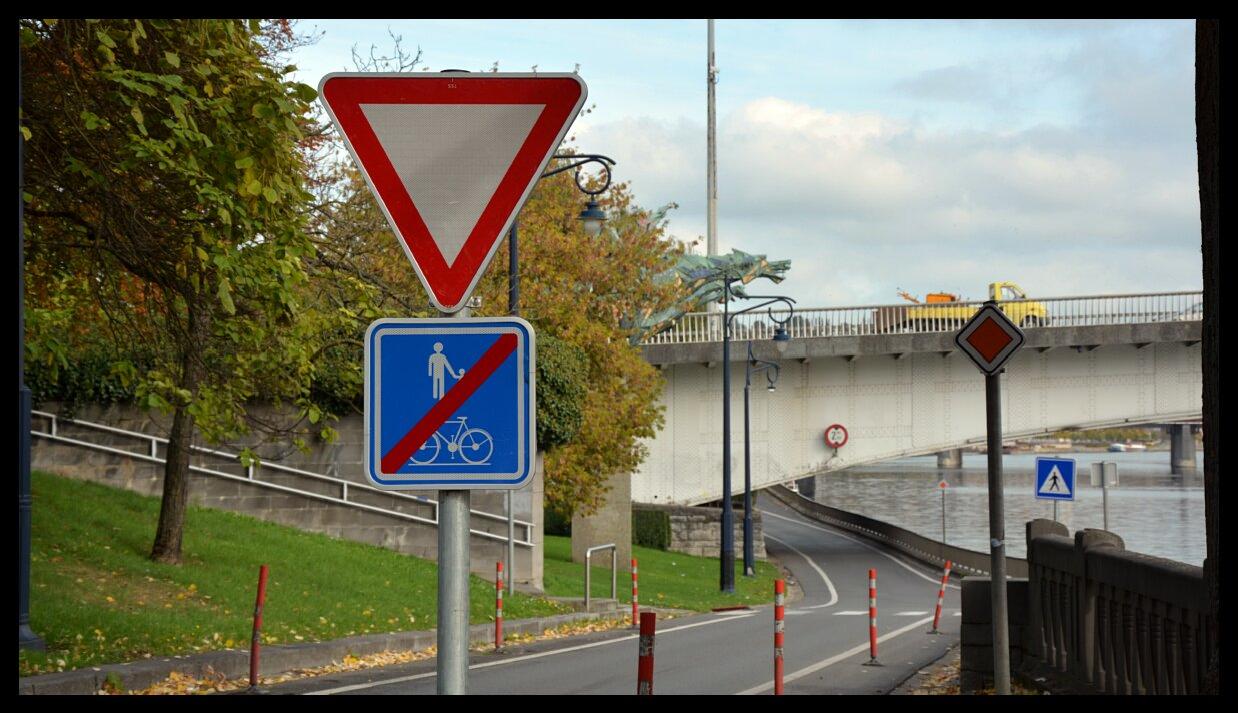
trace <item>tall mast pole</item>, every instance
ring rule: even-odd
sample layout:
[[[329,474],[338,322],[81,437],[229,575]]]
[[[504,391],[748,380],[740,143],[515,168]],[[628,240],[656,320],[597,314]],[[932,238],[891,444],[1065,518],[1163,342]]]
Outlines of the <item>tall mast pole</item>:
[[[708,19],[707,96],[707,256],[716,256],[718,252],[716,228],[717,218],[716,202],[717,198],[716,154],[715,86],[717,75],[717,68],[715,62],[714,35],[714,19]],[[708,312],[715,312],[718,306],[711,302],[707,305]]]
[[[714,256],[718,254],[716,226],[717,222],[716,129],[715,106],[716,101],[715,88],[717,77],[717,69],[715,61],[714,34],[714,19],[708,19],[707,103],[707,255]]]

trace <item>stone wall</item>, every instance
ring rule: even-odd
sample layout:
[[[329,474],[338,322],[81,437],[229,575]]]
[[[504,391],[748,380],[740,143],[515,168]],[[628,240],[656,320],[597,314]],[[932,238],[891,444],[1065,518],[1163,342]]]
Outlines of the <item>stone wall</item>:
[[[720,553],[721,509],[717,508],[639,504],[633,503],[633,509],[668,512],[670,518],[671,540],[668,550],[696,556],[715,557]],[[753,508],[753,532],[754,554],[757,559],[766,559],[764,543],[762,522],[760,511]],[[734,549],[737,560],[742,562],[743,552],[743,509],[734,509],[732,513],[734,521]]]
[[[362,542],[436,561],[438,529],[433,525],[241,481],[191,472],[190,498],[193,505],[227,510],[334,537]],[[55,474],[110,485],[152,496],[161,494],[164,464],[141,458],[149,455],[149,444],[121,434],[110,434],[57,418],[57,434],[134,454],[129,456],[53,441],[36,436],[32,440],[32,467]],[[353,483],[367,484],[360,461],[362,437],[360,416],[341,419],[339,440],[336,444],[315,443],[308,454],[270,443],[257,448],[264,460],[337,477]],[[515,547],[515,583],[520,590],[541,591],[543,572],[542,491],[542,458],[539,453],[534,482],[513,494],[516,519],[534,522],[530,538],[535,547]],[[503,537],[503,541],[476,535],[471,536],[471,571],[492,580],[495,562],[506,558],[505,494],[500,491],[472,491],[470,507],[505,517],[498,519],[472,516],[469,527]],[[164,437],[170,429],[170,419],[132,407],[87,406],[76,409],[76,419]],[[423,496],[425,502],[381,492],[349,488],[347,500],[433,520],[435,492],[408,493]],[[342,485],[259,467],[254,472],[259,481],[335,498],[342,496]],[[234,460],[196,453],[190,464],[244,477],[247,470]],[[35,416],[34,431],[47,431],[48,419]],[[232,443],[213,447],[234,452],[247,443]],[[38,410],[56,412],[56,404],[43,404]],[[166,446],[159,444],[157,457],[166,457]],[[195,445],[206,446],[199,434],[195,434]],[[524,530],[517,526],[518,538]]]
[[[973,693],[993,684],[994,679],[992,606],[991,581],[990,577],[971,576],[963,578],[961,591],[962,609],[960,644],[960,692]],[[1024,578],[1007,578],[1007,607],[1010,667],[1012,672],[1022,668],[1024,661],[1024,644],[1028,621],[1028,580]]]

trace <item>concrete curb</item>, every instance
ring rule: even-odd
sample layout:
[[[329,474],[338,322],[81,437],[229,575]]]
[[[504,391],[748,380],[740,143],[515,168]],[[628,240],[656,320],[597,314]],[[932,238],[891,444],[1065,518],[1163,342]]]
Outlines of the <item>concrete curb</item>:
[[[225,650],[175,657],[136,661],[19,678],[19,695],[73,694],[92,695],[100,690],[110,675],[114,675],[124,690],[142,689],[164,680],[173,672],[198,676],[224,676],[231,679],[249,676],[249,650]],[[436,630],[366,635],[313,643],[264,646],[261,653],[261,673],[268,676],[281,674],[292,670],[325,666],[349,654],[360,656],[390,651],[421,651],[436,645]],[[627,609],[607,612],[581,612],[530,619],[504,621],[505,634],[531,634],[565,624],[593,619],[625,619],[631,614]],[[493,642],[494,628],[492,622],[470,626],[470,645]]]

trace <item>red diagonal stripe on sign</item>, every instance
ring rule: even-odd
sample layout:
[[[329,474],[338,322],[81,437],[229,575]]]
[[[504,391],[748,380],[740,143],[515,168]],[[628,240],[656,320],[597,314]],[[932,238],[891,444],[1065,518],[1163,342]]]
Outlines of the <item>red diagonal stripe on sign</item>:
[[[414,452],[430,438],[433,434],[494,372],[517,347],[517,337],[513,332],[500,335],[498,339],[466,373],[462,379],[446,393],[396,445],[381,458],[382,473],[395,473],[406,463]]]

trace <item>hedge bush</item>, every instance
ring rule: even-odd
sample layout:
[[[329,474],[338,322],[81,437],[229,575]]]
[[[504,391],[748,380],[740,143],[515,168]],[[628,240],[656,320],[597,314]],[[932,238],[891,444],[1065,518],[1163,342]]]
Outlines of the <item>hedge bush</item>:
[[[571,517],[563,514],[553,508],[548,507],[544,511],[544,532],[546,535],[567,536],[571,536]]]
[[[663,550],[667,550],[671,542],[671,530],[669,513],[657,510],[634,510],[632,514],[632,531],[633,545]]]

